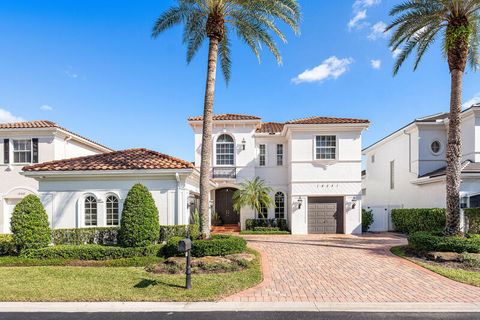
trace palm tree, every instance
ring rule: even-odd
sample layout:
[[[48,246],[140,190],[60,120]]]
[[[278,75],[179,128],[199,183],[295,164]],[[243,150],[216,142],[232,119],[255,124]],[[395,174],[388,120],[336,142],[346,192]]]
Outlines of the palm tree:
[[[177,4],[166,11],[158,18],[153,28],[152,35],[155,39],[164,31],[178,24],[184,24],[183,41],[187,46],[187,63],[191,61],[207,37],[209,42],[206,88],[204,102],[200,178],[200,214],[202,221],[202,236],[208,238],[210,234],[210,227],[208,222],[209,200],[209,181],[212,152],[211,138],[212,134],[212,122],[217,64],[217,58],[220,57],[220,63],[226,82],[230,80],[231,61],[230,42],[231,34],[234,33],[249,46],[260,61],[260,50],[263,43],[273,54],[280,65],[282,58],[272,37],[274,33],[285,43],[286,38],[276,25],[278,20],[282,21],[292,28],[296,34],[299,30],[300,10],[297,0],[177,0]]]
[[[233,197],[233,207],[236,212],[240,214],[240,210],[244,207],[249,207],[253,210],[260,215],[262,211],[262,208],[269,208],[274,206],[274,202],[270,195],[273,191],[273,189],[267,185],[265,181],[258,177],[255,177],[253,180],[245,181],[240,184],[240,188],[234,192]]]
[[[478,51],[479,45],[479,18],[480,0],[410,0],[397,5],[390,11],[390,15],[397,18],[385,29],[394,31],[389,42],[392,50],[400,49],[393,71],[394,76],[406,59],[415,49],[414,71],[427,50],[439,36],[443,38],[443,50],[449,66],[451,81],[451,91],[447,151],[446,188],[446,204],[447,220],[444,235],[461,235],[460,224],[460,199],[459,195],[461,166],[461,152],[460,119],[462,104],[462,81],[467,62],[474,71],[479,65]]]

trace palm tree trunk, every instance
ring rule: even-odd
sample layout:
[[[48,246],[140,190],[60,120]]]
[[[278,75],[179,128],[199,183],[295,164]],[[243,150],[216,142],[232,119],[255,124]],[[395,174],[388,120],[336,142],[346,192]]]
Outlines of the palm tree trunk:
[[[212,126],[213,110],[215,89],[218,49],[219,40],[215,38],[210,38],[208,58],[208,65],[206,87],[204,103],[203,124],[200,175],[200,206],[201,228],[201,233],[203,238],[210,238],[209,207],[210,185],[210,175],[212,155]]]
[[[446,224],[445,235],[457,235],[461,233],[460,228],[460,193],[459,195],[461,176],[461,147],[460,124],[460,120],[462,104],[462,90],[463,70],[455,69],[451,71],[451,92],[450,109],[448,135],[447,153],[446,186],[446,195],[447,199],[446,212]]]

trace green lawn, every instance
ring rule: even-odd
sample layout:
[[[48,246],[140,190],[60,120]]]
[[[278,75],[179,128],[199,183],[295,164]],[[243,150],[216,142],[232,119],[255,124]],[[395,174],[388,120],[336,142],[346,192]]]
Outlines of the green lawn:
[[[262,281],[262,276],[258,253],[257,258],[250,267],[238,272],[219,274],[212,274],[192,275],[192,281],[193,289],[188,291],[183,288],[185,281],[185,275],[157,275],[146,272],[143,267],[124,267],[118,260],[116,265],[103,265],[111,267],[79,267],[65,266],[59,261],[50,260],[51,266],[38,266],[38,260],[28,262],[33,266],[15,266],[14,260],[17,259],[17,265],[20,264],[18,258],[0,258],[0,278],[2,282],[0,289],[0,301],[213,301],[253,286]],[[123,265],[129,265],[131,261],[127,262],[123,261]]]
[[[440,266],[427,263],[408,257],[405,253],[405,246],[397,246],[391,248],[391,252],[396,255],[400,257],[404,258],[417,264],[427,269],[446,277],[456,281],[480,287],[480,272],[471,271]]]

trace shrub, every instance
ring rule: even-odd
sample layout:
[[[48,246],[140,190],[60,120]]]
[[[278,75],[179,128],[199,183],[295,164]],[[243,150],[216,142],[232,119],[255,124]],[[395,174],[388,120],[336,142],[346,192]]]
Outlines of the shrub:
[[[202,240],[200,239],[192,241],[192,254],[194,257],[213,256],[223,256],[231,254],[240,253],[246,251],[246,242],[243,238],[227,235],[214,235],[209,239]],[[172,237],[163,248],[163,254],[168,257],[183,254],[178,252],[177,248],[178,242],[183,238],[179,237]]]
[[[162,245],[152,245],[144,247],[132,247],[106,246],[91,244],[85,245],[61,245],[37,249],[26,249],[21,252],[20,257],[36,259],[67,259],[90,260],[105,260],[136,257],[149,256],[154,256],[158,255],[161,249]]]
[[[246,230],[255,230],[255,228],[262,227],[272,227],[279,228],[279,230],[284,231],[288,231],[288,224],[286,219],[246,219]]]
[[[14,255],[16,252],[15,248],[15,244],[13,240],[13,236],[9,234],[0,234],[0,256],[7,255]]]
[[[255,227],[253,231],[266,232],[273,232],[280,231],[280,228],[276,227]]]
[[[435,232],[441,230],[445,227],[446,220],[445,209],[435,208],[429,209],[392,209],[392,220],[394,225],[395,231],[401,232],[409,234],[419,231]]]
[[[13,240],[18,251],[25,249],[47,247],[51,242],[51,231],[49,225],[48,217],[44,208],[39,198],[34,195],[29,195],[24,198],[15,206],[11,219],[11,228],[13,235]]]
[[[476,253],[480,252],[480,238],[448,237],[442,236],[441,233],[433,233],[421,231],[409,235],[408,240],[409,246],[418,253],[422,253],[431,251],[448,252],[454,252],[461,253],[465,252],[472,253]]]
[[[160,232],[159,241],[162,242],[167,241],[173,237],[179,237],[186,238],[187,236],[193,239],[197,239],[200,234],[199,226],[195,224],[190,225],[164,225],[160,226]]]
[[[177,250],[178,242],[183,239],[183,237],[175,236],[174,236],[170,238],[163,247],[162,249],[162,253],[165,257],[169,257],[176,256],[183,254],[184,253],[181,253]]]
[[[374,221],[374,219],[373,214],[371,208],[370,210],[362,209],[362,232],[367,232],[370,228]]]
[[[151,245],[158,240],[160,228],[159,224],[158,211],[153,198],[151,194],[147,188],[141,184],[135,184],[129,192],[125,200],[122,213],[121,224],[118,237],[119,243],[126,247],[138,247]]]
[[[468,208],[464,210],[467,224],[466,222],[468,232],[471,233],[476,234],[480,234],[480,208]]]
[[[117,239],[119,228],[115,227],[94,227],[90,228],[62,229],[52,230],[53,243],[56,245],[74,245],[89,244],[112,245],[117,244]]]

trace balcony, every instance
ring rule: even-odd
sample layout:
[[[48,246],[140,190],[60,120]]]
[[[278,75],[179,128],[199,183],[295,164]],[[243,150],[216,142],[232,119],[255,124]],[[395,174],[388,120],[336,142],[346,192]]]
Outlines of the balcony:
[[[212,170],[212,178],[217,179],[236,179],[236,167],[214,167]]]

